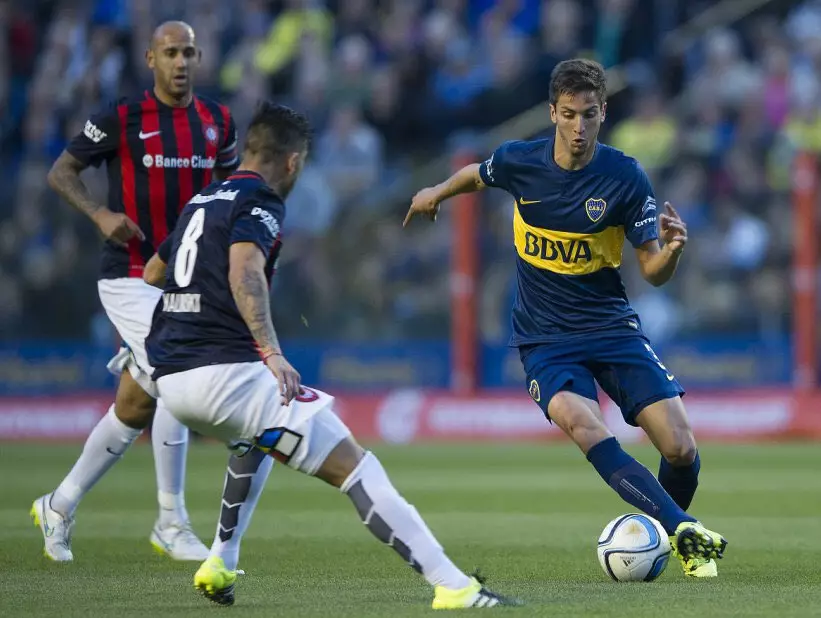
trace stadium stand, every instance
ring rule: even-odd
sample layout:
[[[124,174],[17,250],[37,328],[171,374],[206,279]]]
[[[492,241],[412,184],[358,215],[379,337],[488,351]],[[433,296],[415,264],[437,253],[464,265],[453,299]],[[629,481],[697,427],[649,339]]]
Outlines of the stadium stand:
[[[668,49],[662,35],[710,3],[694,1],[610,0],[484,0],[320,1],[111,0],[23,2],[0,0],[0,97],[3,182],[9,197],[0,206],[0,332],[4,338],[86,340],[111,346],[115,336],[98,306],[95,284],[97,236],[90,224],[59,202],[44,181],[48,166],[92,111],[149,83],[142,56],[152,27],[165,18],[182,17],[194,26],[204,55],[197,88],[230,104],[241,127],[260,96],[271,96],[307,111],[318,129],[310,166],[289,203],[288,238],[276,289],[288,289],[275,302],[278,325],[289,338],[359,340],[447,337],[449,319],[447,254],[450,238],[444,225],[435,234],[403,233],[399,225],[406,203],[379,201],[381,188],[433,156],[545,100],[548,73],[559,59],[580,53],[624,69],[628,87],[612,100],[606,140],[640,159],[653,177],[658,197],[674,202],[690,226],[692,239],[681,277],[661,291],[637,283],[634,270],[626,269],[630,292],[654,341],[715,333],[778,337],[787,329],[790,310],[789,279],[781,274],[792,251],[787,169],[795,143],[821,151],[821,117],[818,109],[821,7],[818,2],[776,3],[683,49]],[[502,342],[507,336],[507,309],[511,286],[509,232],[510,204],[491,192],[483,204],[481,328],[484,340]],[[306,243],[316,248],[310,258],[289,262],[287,247]],[[105,176],[100,170],[90,184],[103,191]]]

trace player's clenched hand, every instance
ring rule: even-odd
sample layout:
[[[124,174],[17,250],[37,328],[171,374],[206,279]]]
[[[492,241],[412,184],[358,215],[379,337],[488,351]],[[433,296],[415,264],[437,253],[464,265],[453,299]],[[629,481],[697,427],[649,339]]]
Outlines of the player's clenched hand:
[[[282,354],[273,354],[265,359],[266,365],[279,382],[282,406],[287,405],[300,393],[300,388],[301,376],[290,364]]]
[[[121,246],[126,246],[129,240],[135,237],[142,241],[145,237],[139,226],[126,215],[122,213],[116,213],[106,208],[102,208],[94,214],[93,219],[96,224],[105,238]]]
[[[439,197],[437,191],[433,188],[425,188],[420,191],[413,197],[411,205],[403,223],[404,228],[414,216],[418,214],[426,217],[432,221],[435,221],[440,207]]]
[[[665,202],[665,213],[659,216],[659,225],[661,237],[667,247],[675,253],[680,253],[683,249],[688,239],[687,231],[687,227],[675,209],[669,202]]]

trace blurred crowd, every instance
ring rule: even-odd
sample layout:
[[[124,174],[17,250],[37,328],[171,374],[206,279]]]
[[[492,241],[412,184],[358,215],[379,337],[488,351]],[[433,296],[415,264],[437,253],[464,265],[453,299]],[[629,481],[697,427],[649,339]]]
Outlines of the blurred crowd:
[[[612,96],[604,140],[638,158],[653,178],[659,202],[671,200],[689,225],[691,240],[676,283],[658,290],[638,282],[629,245],[624,260],[629,289],[652,337],[663,339],[719,333],[777,335],[785,331],[790,310],[791,207],[788,194],[790,158],[798,145],[821,152],[821,2],[776,2],[739,22],[692,39],[667,35],[714,2],[692,0],[135,0],[0,0],[0,170],[9,197],[0,206],[0,332],[4,338],[51,338],[106,341],[113,336],[95,295],[99,239],[91,224],[57,199],[45,184],[47,168],[92,112],[151,83],[142,57],[154,26],[166,19],[184,19],[194,27],[204,57],[197,75],[197,90],[229,104],[240,127],[246,124],[258,99],[269,96],[307,112],[316,129],[315,146],[303,176],[289,202],[283,263],[275,281],[273,307],[284,336],[354,340],[447,336],[450,324],[449,285],[450,225],[418,226],[403,232],[400,220],[417,185],[407,184],[407,194],[382,200],[386,187],[403,186],[414,170],[547,99],[548,74],[559,60],[579,54],[620,69],[624,88]],[[481,329],[486,341],[505,340],[513,285],[510,199],[492,190],[481,197]],[[84,176],[95,194],[105,199],[105,171],[92,169]]]

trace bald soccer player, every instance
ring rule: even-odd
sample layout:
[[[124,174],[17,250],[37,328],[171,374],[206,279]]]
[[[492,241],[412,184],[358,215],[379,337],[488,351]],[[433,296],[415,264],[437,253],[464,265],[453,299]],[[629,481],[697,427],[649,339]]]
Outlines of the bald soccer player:
[[[123,347],[107,367],[120,377],[115,401],[91,433],[75,466],[55,490],[35,500],[30,513],[44,535],[44,555],[55,561],[72,561],[71,537],[75,511],[82,498],[118,460],[153,419],[152,438],[158,485],[159,516],[150,535],[151,544],[159,551],[177,560],[203,561],[210,552],[192,530],[183,497],[188,430],[168,413],[144,369],[147,365],[144,341],[161,291],[143,282],[144,266],[176,224],[179,215],[188,200],[214,181],[221,181],[235,169],[238,160],[236,127],[227,107],[193,93],[193,75],[201,57],[192,28],[183,22],[168,22],[157,27],[145,56],[154,77],[153,89],[136,98],[121,101],[89,119],[81,133],[76,135],[48,172],[48,184],[67,202],[90,218],[98,227],[104,239],[98,287],[101,303],[123,341]],[[92,199],[80,176],[84,169],[106,163],[109,186],[107,206]]]

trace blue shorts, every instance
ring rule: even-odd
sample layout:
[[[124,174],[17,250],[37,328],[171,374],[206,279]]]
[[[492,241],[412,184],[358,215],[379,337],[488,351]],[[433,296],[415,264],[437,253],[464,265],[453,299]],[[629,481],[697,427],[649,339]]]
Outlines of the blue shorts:
[[[657,357],[648,340],[640,331],[620,331],[564,338],[559,341],[519,346],[520,356],[525,369],[528,391],[549,420],[548,405],[553,396],[561,391],[568,391],[598,402],[597,384],[619,407],[626,422],[637,427],[635,418],[640,411],[655,402],[684,395],[684,391],[678,381]]]

